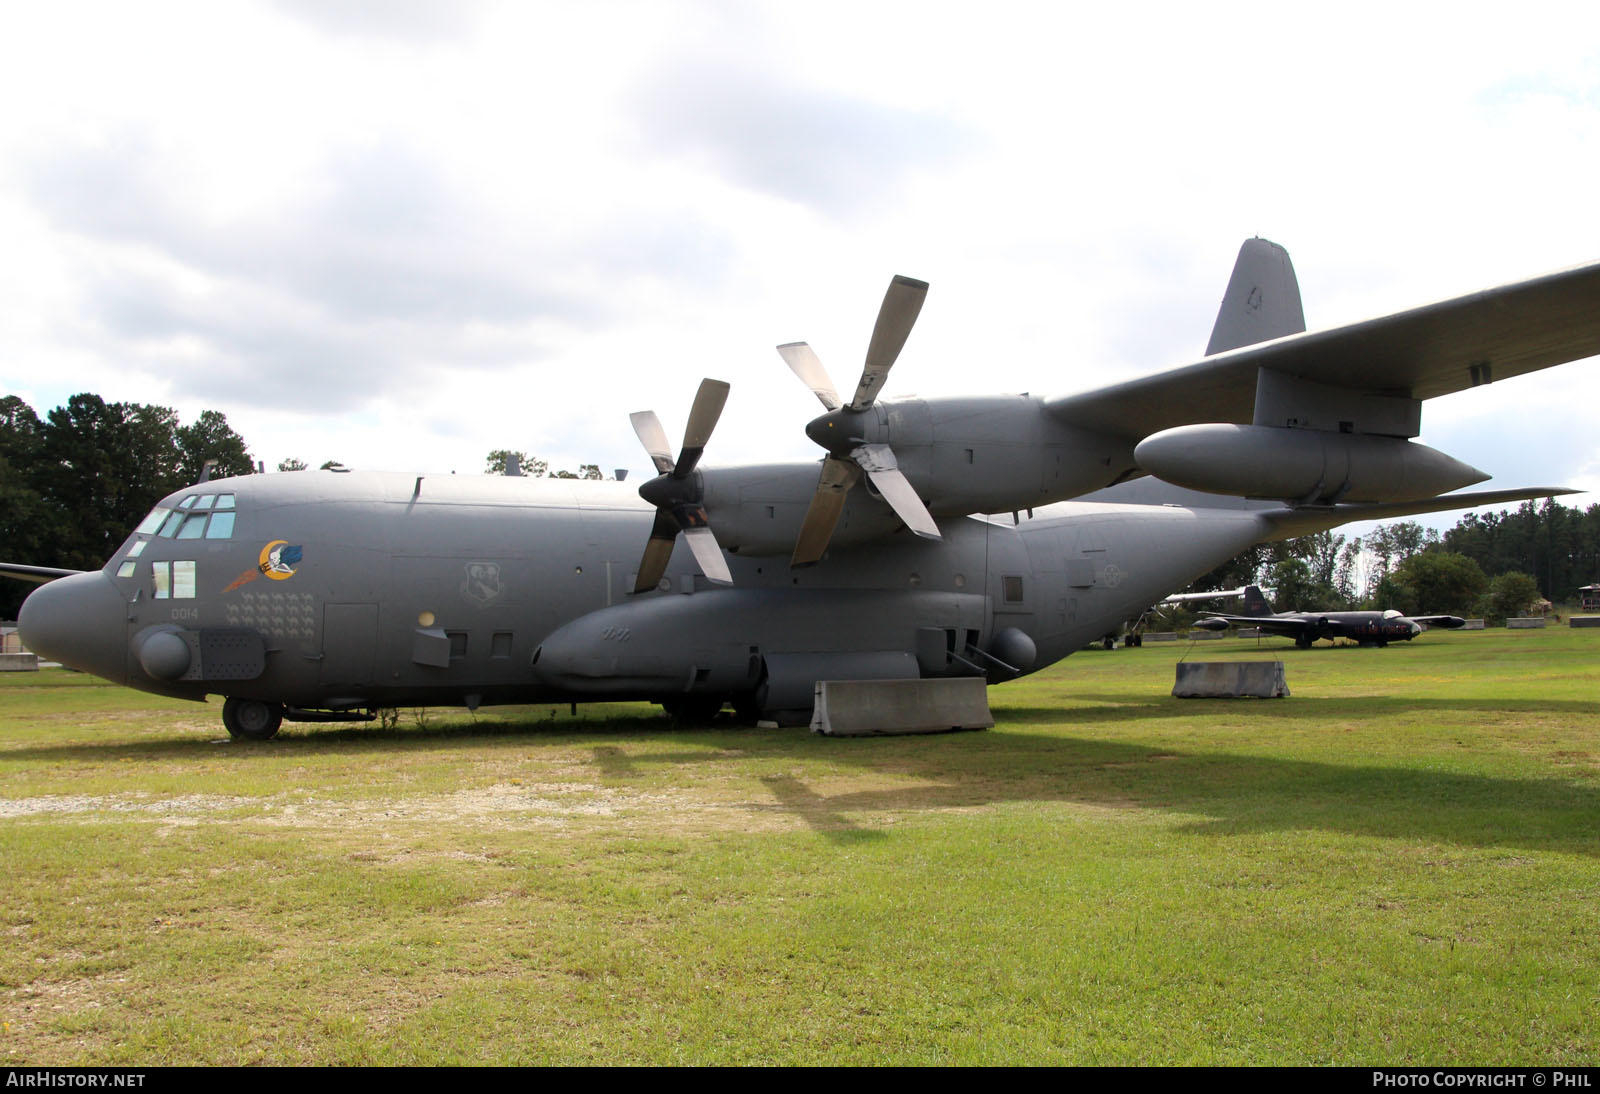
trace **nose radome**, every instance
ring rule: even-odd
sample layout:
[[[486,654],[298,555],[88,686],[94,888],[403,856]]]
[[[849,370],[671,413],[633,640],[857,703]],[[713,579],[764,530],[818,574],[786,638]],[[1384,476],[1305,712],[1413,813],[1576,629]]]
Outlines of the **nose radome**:
[[[60,578],[39,587],[25,599],[18,616],[18,631],[25,646],[43,659],[60,661],[64,665],[91,673],[120,684],[127,684],[127,664],[128,604],[106,574],[96,571]]]

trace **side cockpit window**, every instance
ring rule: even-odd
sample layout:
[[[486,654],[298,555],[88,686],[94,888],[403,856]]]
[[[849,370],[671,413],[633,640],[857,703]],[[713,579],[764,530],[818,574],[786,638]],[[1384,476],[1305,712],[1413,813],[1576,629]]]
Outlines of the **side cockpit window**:
[[[154,534],[161,527],[172,510],[166,507],[156,507],[135,529],[136,534]]]

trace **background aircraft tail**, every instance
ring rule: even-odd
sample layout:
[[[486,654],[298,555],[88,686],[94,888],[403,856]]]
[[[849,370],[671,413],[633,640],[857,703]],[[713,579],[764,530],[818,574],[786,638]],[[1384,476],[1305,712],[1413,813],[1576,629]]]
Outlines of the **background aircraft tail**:
[[[1305,331],[1306,327],[1297,279],[1287,251],[1280,245],[1254,237],[1242,245],[1205,352],[1207,356]]]
[[[1273,613],[1259,586],[1250,585],[1245,588],[1243,598],[1242,615],[1256,617],[1263,617]]]

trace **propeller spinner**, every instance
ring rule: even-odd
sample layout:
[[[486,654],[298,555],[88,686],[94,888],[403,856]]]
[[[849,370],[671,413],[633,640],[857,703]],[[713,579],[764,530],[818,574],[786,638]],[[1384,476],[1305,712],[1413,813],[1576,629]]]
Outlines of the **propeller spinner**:
[[[937,525],[899,467],[891,448],[886,444],[866,442],[858,425],[861,415],[871,407],[904,345],[921,310],[928,287],[928,283],[897,275],[889,286],[879,312],[855,394],[848,405],[844,404],[816,353],[805,342],[782,345],[777,350],[797,377],[811,389],[828,412],[807,425],[807,434],[829,452],[797,540],[790,565],[801,566],[817,563],[826,549],[843,509],[847,495],[864,471],[881,496],[912,531],[923,538],[941,539]]]
[[[705,378],[699,387],[688,418],[682,447],[675,462],[665,431],[653,410],[630,414],[634,430],[654,463],[659,476],[640,486],[639,494],[657,508],[655,521],[642,558],[633,593],[640,593],[656,588],[665,571],[678,534],[682,532],[705,577],[718,584],[732,584],[731,574],[710,527],[702,501],[701,483],[692,475],[727,400],[729,383]]]

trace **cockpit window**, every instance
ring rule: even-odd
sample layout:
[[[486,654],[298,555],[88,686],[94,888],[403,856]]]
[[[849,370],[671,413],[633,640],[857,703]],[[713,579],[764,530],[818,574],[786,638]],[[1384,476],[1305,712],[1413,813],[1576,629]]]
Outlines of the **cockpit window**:
[[[186,513],[180,502],[180,507],[172,510],[162,509],[157,511],[167,515],[155,533],[162,538],[176,538],[180,540],[201,539],[228,539],[232,536],[236,515],[231,506],[233,495],[220,495],[227,498],[230,504],[226,510],[208,513],[203,511],[198,504]],[[140,527],[141,531],[153,523],[153,515]]]
[[[231,493],[224,493],[216,496],[215,508],[219,510],[235,508],[235,496]]]
[[[157,507],[145,518],[135,530],[138,534],[154,534],[161,525],[171,511],[168,507]]]
[[[196,495],[187,495],[179,504],[179,508],[184,509],[190,509],[195,503],[196,499]]]
[[[193,508],[197,510],[210,510],[215,499],[215,495],[200,495],[195,499]]]

